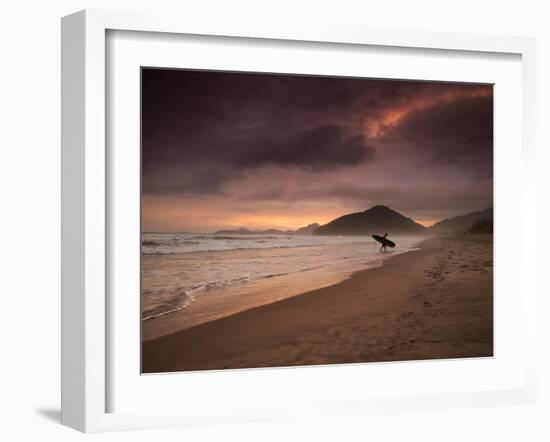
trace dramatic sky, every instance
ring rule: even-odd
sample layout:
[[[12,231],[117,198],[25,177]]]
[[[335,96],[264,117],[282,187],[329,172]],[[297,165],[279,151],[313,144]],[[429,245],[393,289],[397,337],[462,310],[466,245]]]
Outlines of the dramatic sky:
[[[426,225],[443,218],[492,207],[493,165],[493,88],[488,85],[214,72],[152,69],[143,69],[142,74],[142,171],[143,231],[185,231],[208,232],[224,228],[271,228],[292,229],[314,222],[322,224],[344,214],[364,210],[376,204],[384,204]]]

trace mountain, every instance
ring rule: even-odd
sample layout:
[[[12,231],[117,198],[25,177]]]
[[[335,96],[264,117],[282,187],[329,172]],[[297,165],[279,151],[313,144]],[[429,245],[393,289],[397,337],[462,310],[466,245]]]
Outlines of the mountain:
[[[214,232],[215,235],[232,234],[252,234],[253,232],[247,229],[243,228],[238,228],[240,229],[226,230],[221,230]]]
[[[385,206],[377,205],[363,212],[349,214],[338,218],[318,228],[314,233],[316,235],[367,235],[388,233],[389,235],[402,234],[420,234],[426,232],[426,228],[411,219],[404,216],[390,208]]]
[[[473,212],[468,214],[451,218],[445,219],[435,224],[428,229],[432,232],[439,233],[447,233],[462,232],[468,230],[475,222],[483,220],[493,223],[493,209],[492,208],[481,211]]]
[[[313,223],[295,230],[294,233],[296,235],[312,235],[320,226],[319,224],[315,223]]]
[[[493,225],[490,221],[483,219],[474,222],[474,224],[469,228],[467,232],[471,234],[493,234]]]

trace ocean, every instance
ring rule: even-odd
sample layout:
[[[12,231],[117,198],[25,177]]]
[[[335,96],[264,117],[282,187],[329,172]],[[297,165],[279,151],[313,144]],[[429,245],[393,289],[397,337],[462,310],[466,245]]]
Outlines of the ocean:
[[[356,237],[240,234],[227,235],[184,233],[143,233],[142,238],[142,277],[141,281],[142,321],[146,322],[179,311],[179,328],[184,328],[312,290],[341,282],[356,271],[381,265],[384,259],[416,248],[423,238],[405,236],[393,238],[397,244],[396,248],[388,249],[388,253],[380,253],[379,244],[369,237]]]

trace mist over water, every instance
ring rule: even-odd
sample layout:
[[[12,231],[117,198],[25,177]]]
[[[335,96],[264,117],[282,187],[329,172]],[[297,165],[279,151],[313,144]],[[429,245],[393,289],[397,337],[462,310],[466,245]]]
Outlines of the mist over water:
[[[379,251],[380,244],[366,236],[357,237],[278,235],[217,235],[182,233],[175,234],[153,233],[143,233],[142,238],[142,320],[146,321],[172,312],[189,309],[196,317],[188,319],[190,325],[218,318],[231,313],[267,303],[340,282],[356,271],[380,265],[385,258],[414,249],[423,238],[417,236],[395,237],[397,247],[384,254]]]

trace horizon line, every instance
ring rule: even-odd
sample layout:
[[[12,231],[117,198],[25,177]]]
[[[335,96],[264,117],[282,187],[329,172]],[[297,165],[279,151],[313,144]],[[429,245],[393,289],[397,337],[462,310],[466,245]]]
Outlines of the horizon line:
[[[295,228],[274,227],[260,228],[253,228],[242,225],[237,227],[235,226],[231,226],[217,229],[214,231],[204,232],[200,232],[188,230],[171,230],[161,231],[157,230],[153,231],[149,231],[141,230],[140,234],[153,234],[157,233],[176,234],[186,233],[195,234],[215,234],[221,231],[232,231],[245,230],[254,233],[261,233],[270,230],[280,231],[282,233],[294,233],[295,231],[313,224],[318,224],[320,227],[326,224],[321,224],[316,221],[314,221]],[[485,209],[475,210],[461,214],[439,219],[418,219],[410,218],[410,219],[428,229],[437,223],[445,220],[493,209],[492,206]],[[402,213],[384,204],[376,204],[360,212],[352,212],[341,215],[333,219],[336,219],[354,213],[362,213],[377,207],[385,207],[403,216],[407,216]]]

